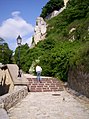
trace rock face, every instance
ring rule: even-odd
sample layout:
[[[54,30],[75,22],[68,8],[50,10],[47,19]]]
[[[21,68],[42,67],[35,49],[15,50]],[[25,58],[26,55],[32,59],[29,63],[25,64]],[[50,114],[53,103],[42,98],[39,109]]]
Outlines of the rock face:
[[[45,37],[47,28],[45,27],[47,27],[46,23],[42,17],[38,17],[36,21],[36,25],[34,31],[34,41],[36,45],[39,41],[44,39]]]

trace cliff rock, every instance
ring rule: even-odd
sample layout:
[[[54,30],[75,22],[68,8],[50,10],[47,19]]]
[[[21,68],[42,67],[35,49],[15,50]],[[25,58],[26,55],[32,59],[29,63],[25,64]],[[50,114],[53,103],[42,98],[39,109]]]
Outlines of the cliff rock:
[[[46,33],[47,28],[45,27],[47,27],[46,23],[42,17],[38,17],[36,21],[36,25],[34,31],[34,41],[36,45],[40,40],[44,40]]]

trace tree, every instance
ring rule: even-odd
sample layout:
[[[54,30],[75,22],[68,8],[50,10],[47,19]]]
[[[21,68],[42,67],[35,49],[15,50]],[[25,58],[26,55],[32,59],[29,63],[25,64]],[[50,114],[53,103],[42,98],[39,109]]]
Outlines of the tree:
[[[0,38],[0,61],[3,65],[4,64],[12,63],[12,52],[13,54],[12,50],[10,50],[7,43],[4,42],[6,41],[2,38]]]
[[[42,9],[42,12],[40,16],[44,18],[55,10],[58,10],[64,6],[64,1],[62,0],[51,0],[48,2],[47,3]]]
[[[29,70],[28,69],[27,64],[26,64],[28,60],[27,57],[28,53],[26,52],[30,49],[29,48],[28,44],[26,44],[21,46],[20,47],[20,67],[25,71]],[[16,64],[18,64],[18,46],[15,51],[14,59],[15,59]]]

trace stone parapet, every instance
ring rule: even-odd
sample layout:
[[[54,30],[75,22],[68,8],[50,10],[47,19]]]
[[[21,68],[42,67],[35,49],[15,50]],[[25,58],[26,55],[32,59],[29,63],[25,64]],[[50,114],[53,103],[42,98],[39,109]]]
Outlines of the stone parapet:
[[[18,77],[18,71],[19,69],[17,65],[15,64],[7,64],[7,67],[9,71],[9,73],[11,77],[14,84],[15,85],[28,85],[28,81],[25,77],[23,73],[22,72],[21,77]]]
[[[21,73],[21,77],[18,77],[18,66],[15,64],[6,64],[8,65],[4,65],[2,68],[1,66],[0,73],[1,74],[3,75],[0,75],[0,95],[4,95],[4,94],[13,92],[13,91],[16,85],[17,86],[27,86],[28,88],[28,81],[25,77],[23,73]]]
[[[18,87],[16,86],[15,90],[11,93],[6,94],[2,96],[0,96],[0,101],[1,99],[0,104],[1,108],[4,108],[6,110],[10,109],[12,107],[20,101],[21,101],[21,99],[25,98],[27,96],[28,92],[27,87],[25,86],[20,87],[22,86],[19,87],[18,85]]]

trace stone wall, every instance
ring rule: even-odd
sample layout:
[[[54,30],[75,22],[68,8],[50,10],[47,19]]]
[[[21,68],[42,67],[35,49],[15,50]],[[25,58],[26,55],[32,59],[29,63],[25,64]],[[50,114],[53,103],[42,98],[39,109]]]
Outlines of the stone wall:
[[[89,74],[87,73],[82,72],[84,71],[80,71],[78,68],[74,70],[70,69],[68,75],[68,86],[72,89],[78,92],[78,93],[83,95],[89,98]]]
[[[21,102],[21,99],[25,98],[27,96],[28,92],[27,87],[25,86],[23,86],[19,88],[19,87],[18,85],[18,90],[16,90],[11,93],[6,94],[2,96],[0,96],[0,107],[5,109],[6,110],[10,109],[12,107],[18,103],[20,100]]]
[[[27,96],[28,92],[27,87],[25,86],[19,86],[21,87],[17,86],[16,86],[15,90],[11,93],[6,94],[2,96],[0,96],[0,108],[4,108],[6,110],[10,109],[12,107],[20,101],[21,101],[21,99],[25,98]]]
[[[26,78],[22,72],[21,77],[18,77],[18,66],[15,64],[8,64],[6,65],[2,67],[1,66],[0,73],[0,96],[6,94],[6,93],[10,93],[13,92],[17,84],[18,85],[23,86],[23,85],[28,87],[28,83],[29,83],[27,79]]]

